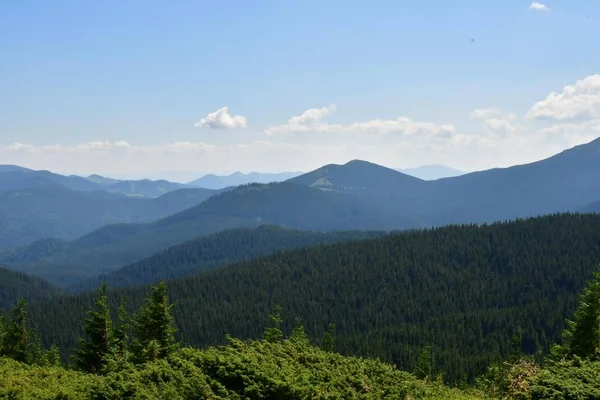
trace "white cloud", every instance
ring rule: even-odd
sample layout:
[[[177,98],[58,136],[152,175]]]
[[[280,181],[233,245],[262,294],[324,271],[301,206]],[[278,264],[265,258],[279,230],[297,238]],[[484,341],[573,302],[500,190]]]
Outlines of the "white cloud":
[[[483,126],[487,133],[499,135],[500,134],[514,134],[521,128],[517,122],[517,114],[507,113],[498,108],[484,108],[482,109],[476,109],[472,111],[470,115],[471,117],[483,120]]]
[[[535,1],[530,4],[529,9],[532,9],[538,11],[550,11],[551,9],[546,5],[542,3],[536,2]]]
[[[534,104],[525,117],[531,119],[543,119],[566,120],[580,118],[600,118],[600,74],[595,74],[578,81],[572,85],[565,85],[561,93],[552,92],[545,99]]]
[[[415,135],[419,134],[445,137],[449,137],[456,133],[456,129],[452,124],[439,125],[427,122],[415,122],[406,117],[399,117],[394,120],[385,120],[379,119],[362,122],[356,122],[349,125],[328,123],[322,120],[329,114],[337,110],[334,104],[321,108],[310,109],[298,116],[293,117],[285,124],[268,128],[265,132],[268,135],[311,132],[312,133],[365,133],[385,135],[397,134],[410,135]]]
[[[195,127],[201,128],[222,129],[243,128],[247,128],[247,120],[244,116],[234,115],[230,115],[228,111],[228,107],[224,106],[216,111],[208,114],[205,118],[203,118],[194,124]]]

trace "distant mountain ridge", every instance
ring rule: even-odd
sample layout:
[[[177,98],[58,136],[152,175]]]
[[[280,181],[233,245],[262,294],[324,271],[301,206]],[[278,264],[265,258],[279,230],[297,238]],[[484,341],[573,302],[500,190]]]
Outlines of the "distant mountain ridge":
[[[201,178],[188,183],[190,185],[212,189],[218,189],[252,183],[266,183],[281,182],[302,174],[302,172],[261,173],[253,172],[245,174],[240,172],[237,172],[230,175],[222,176],[211,174],[206,175]]]

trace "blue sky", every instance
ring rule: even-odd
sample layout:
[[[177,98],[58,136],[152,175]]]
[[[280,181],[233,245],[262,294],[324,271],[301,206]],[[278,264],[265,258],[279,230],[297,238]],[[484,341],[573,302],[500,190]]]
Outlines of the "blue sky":
[[[206,172],[307,170],[323,164],[361,158],[398,168],[435,163],[471,170],[533,161],[600,135],[600,76],[600,9],[596,0],[547,0],[532,8],[530,1],[254,1],[105,1],[99,2],[21,0],[0,4],[0,162],[74,173],[136,174],[157,176],[181,171]],[[193,125],[225,106],[216,123]],[[312,109],[321,111],[316,118],[287,121]],[[566,85],[577,85],[565,97],[548,99],[551,92],[562,93]],[[564,115],[558,108],[579,107]],[[539,102],[538,113],[529,113]]]

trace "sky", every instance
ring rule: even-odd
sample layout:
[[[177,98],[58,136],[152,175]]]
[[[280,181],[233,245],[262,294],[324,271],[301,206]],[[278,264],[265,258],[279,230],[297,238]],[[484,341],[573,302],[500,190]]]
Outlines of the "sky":
[[[97,173],[117,177],[189,178],[206,173],[308,171],[326,164],[362,159],[398,169],[439,163],[468,171],[533,162],[600,136],[600,2],[596,0],[494,1],[275,0],[171,1],[104,0],[100,2],[23,0],[0,2],[0,163],[77,174]]]

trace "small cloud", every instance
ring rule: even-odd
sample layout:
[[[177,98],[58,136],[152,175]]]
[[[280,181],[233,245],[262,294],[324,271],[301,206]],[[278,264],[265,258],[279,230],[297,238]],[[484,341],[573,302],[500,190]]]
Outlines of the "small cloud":
[[[550,11],[551,9],[546,5],[542,3],[536,2],[535,1],[530,4],[529,9],[535,10],[538,11]]]
[[[194,124],[195,127],[199,128],[222,129],[243,128],[247,128],[247,120],[245,117],[237,115],[230,115],[228,112],[228,108],[229,107],[225,106],[214,112],[209,114]]]
[[[476,109],[469,113],[471,117],[483,120],[483,124],[485,128],[489,133],[498,134],[513,134],[517,132],[520,127],[516,121],[517,117],[515,114],[507,113],[500,109],[495,107],[488,108]]]
[[[308,132],[313,133],[359,133],[386,135],[400,134],[409,136],[420,134],[437,136],[441,138],[448,138],[455,134],[456,130],[454,126],[450,124],[440,125],[427,122],[415,122],[406,117],[399,117],[393,120],[387,120],[377,119],[368,121],[356,122],[347,125],[339,124],[334,124],[323,121],[326,116],[337,110],[336,105],[332,104],[326,107],[309,109],[300,115],[292,117],[287,123],[282,125],[271,127],[266,130],[266,135],[285,134],[295,134]]]
[[[595,74],[578,81],[572,85],[565,85],[560,93],[554,92],[550,93],[545,99],[534,104],[525,117],[530,120],[537,119],[570,120],[573,119],[596,119],[600,118],[600,74]]]

